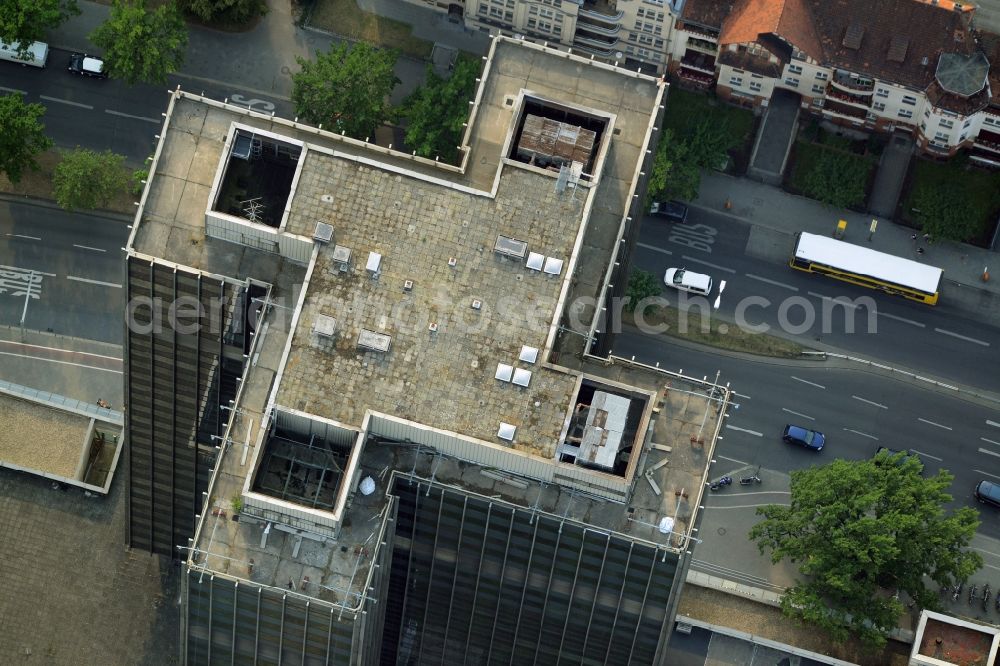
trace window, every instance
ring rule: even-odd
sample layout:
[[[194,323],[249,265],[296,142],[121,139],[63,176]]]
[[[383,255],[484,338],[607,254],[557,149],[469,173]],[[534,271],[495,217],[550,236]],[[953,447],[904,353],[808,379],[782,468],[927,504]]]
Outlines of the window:
[[[654,46],[662,49],[664,45],[664,40],[662,39],[655,39],[654,42]]]
[[[555,18],[556,23],[561,23],[563,19],[563,15],[560,13],[556,13],[554,18]]]
[[[797,74],[797,75],[802,73],[802,67],[797,65],[789,64],[787,67],[789,73],[793,74]]]
[[[636,42],[637,40],[637,36],[635,33],[631,33],[628,37],[628,41],[632,42]]]
[[[554,12],[552,10],[544,8],[541,8],[539,13],[541,17],[547,18],[551,18],[554,16]]]
[[[761,82],[751,80],[749,83],[749,87],[751,91],[756,92],[760,92],[762,87]]]
[[[787,77],[784,82],[785,84],[794,87],[798,87],[799,83],[800,82],[798,78],[791,77]]]
[[[967,133],[962,133],[959,138],[959,142],[965,141],[967,137]]]
[[[645,16],[645,11],[644,9],[640,7],[637,11],[637,17],[641,18]]]
[[[884,88],[880,87],[876,89],[876,95],[879,97],[886,98],[889,94],[889,90]]]
[[[637,30],[642,30],[642,28],[643,22],[638,20],[635,22],[634,29]]]
[[[983,123],[989,125],[1000,125],[1000,120],[994,117],[986,114],[983,118]]]
[[[818,80],[826,81],[828,78],[828,74],[825,72],[820,71],[815,73],[815,78]]]
[[[744,72],[743,70],[734,68],[733,71],[734,74],[743,74]]]
[[[529,29],[533,29],[537,28],[537,23],[536,19],[532,18],[529,18],[527,22],[527,26]]]
[[[873,106],[873,109],[880,112],[885,110],[886,107],[885,103],[881,102],[874,102],[872,106]]]
[[[906,109],[900,109],[898,112],[898,116],[901,118],[912,118],[913,114],[912,110]]]
[[[546,32],[552,32],[552,22],[539,20],[538,25],[539,30]]]
[[[751,78],[754,79],[763,79],[763,76],[758,74],[751,73]]]
[[[902,103],[911,106],[915,106],[917,99],[913,96],[907,95],[902,97]]]
[[[731,85],[738,86],[742,86],[743,80],[741,76],[732,75],[729,82]]]
[[[930,116],[930,111],[929,109],[925,109],[924,114],[924,118],[929,118]]]
[[[950,120],[946,119],[939,119],[939,127],[946,129],[954,129],[954,122]]]
[[[533,5],[529,7],[529,14],[532,15],[537,15],[538,13],[538,7]]]
[[[941,141],[947,141],[950,139],[950,135],[948,133],[940,132],[936,132],[935,135],[935,139]]]
[[[824,91],[824,86],[817,84],[813,84],[812,88],[812,92],[818,94],[822,94]]]
[[[647,50],[643,49],[639,49],[638,52],[639,57],[645,59],[649,57],[649,53]]]
[[[654,34],[659,35],[663,34],[662,33],[662,26],[658,25],[656,25],[653,30]]]
[[[971,117],[970,119],[966,119],[962,126],[964,128],[962,129],[966,129],[970,126],[971,122]]]
[[[505,11],[504,14],[504,20],[510,23],[514,22],[513,21],[513,12],[511,11]]]

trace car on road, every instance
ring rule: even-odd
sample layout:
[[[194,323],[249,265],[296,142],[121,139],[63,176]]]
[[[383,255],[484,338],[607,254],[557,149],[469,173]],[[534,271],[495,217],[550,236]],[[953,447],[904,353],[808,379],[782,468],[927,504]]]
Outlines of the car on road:
[[[799,446],[817,451],[821,451],[825,445],[825,437],[823,433],[792,424],[787,424],[782,433],[782,440],[786,443]]]
[[[653,202],[650,209],[650,214],[654,216],[663,217],[674,222],[681,223],[687,222],[688,208],[686,204],[675,200],[662,202],[658,201]]]
[[[986,480],[981,480],[977,485],[974,492],[976,499],[982,503],[990,504],[996,507],[1000,507],[1000,485]]]
[[[689,271],[684,268],[668,268],[665,273],[664,278],[665,285],[684,291],[704,295],[708,295],[712,289],[713,281],[711,277],[705,274],[697,273]]]
[[[71,73],[94,78],[107,78],[107,74],[105,69],[103,60],[89,55],[85,53],[73,53],[70,57],[68,69]]]

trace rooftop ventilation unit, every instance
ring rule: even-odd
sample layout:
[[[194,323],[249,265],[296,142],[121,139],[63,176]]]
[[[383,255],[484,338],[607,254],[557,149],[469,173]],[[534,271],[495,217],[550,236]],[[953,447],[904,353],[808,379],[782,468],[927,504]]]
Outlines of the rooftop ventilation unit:
[[[388,352],[391,345],[391,336],[366,329],[361,329],[357,343],[358,348],[381,352]]]
[[[498,363],[495,374],[495,378],[501,381],[510,382],[514,372],[513,366],[502,363]]]
[[[523,259],[527,253],[527,243],[501,235],[498,235],[494,248],[494,251],[499,254],[516,258]]]
[[[372,279],[378,279],[381,273],[381,266],[382,254],[375,252],[369,252],[368,259],[366,265],[366,269]]]
[[[319,336],[330,338],[334,336],[336,332],[336,320],[334,317],[324,314],[318,314],[312,326],[312,331]]]
[[[334,229],[332,225],[322,222],[318,222],[314,231],[313,240],[324,244],[328,244],[332,241]]]
[[[532,251],[528,256],[526,263],[526,267],[531,270],[539,271],[542,269],[545,257],[541,254]]]
[[[524,387],[528,387],[530,383],[532,372],[524,369],[519,368],[514,371],[512,382],[517,385]]]
[[[516,427],[510,423],[500,422],[497,437],[506,441],[513,442],[516,431]]]
[[[553,257],[547,257],[545,260],[544,269],[543,269],[546,274],[555,275],[559,275],[561,272],[564,264],[563,260]]]
[[[414,284],[412,280],[404,280],[403,286],[403,290],[407,292],[408,292],[412,291],[413,287]]]
[[[341,272],[347,272],[350,266],[351,252],[350,248],[339,245],[335,245],[335,246],[332,258],[335,269]]]
[[[533,364],[537,361],[538,353],[539,349],[526,345],[521,347],[521,350],[519,356],[519,360],[526,363]]]

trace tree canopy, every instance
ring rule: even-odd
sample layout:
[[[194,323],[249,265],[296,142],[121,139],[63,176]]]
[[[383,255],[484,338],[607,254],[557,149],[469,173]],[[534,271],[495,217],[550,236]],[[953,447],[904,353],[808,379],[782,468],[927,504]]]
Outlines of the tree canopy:
[[[934,238],[961,241],[969,241],[982,231],[981,211],[977,210],[972,200],[960,192],[946,188],[930,188],[926,187],[915,191],[913,198],[914,216],[920,224],[922,230]]]
[[[703,118],[683,137],[676,135],[672,129],[665,129],[660,141],[648,181],[648,198],[662,200],[678,199],[691,200],[697,196],[700,185],[701,168],[718,168],[727,160],[727,151],[733,147],[733,141],[726,125],[721,126]]]
[[[56,201],[63,209],[95,209],[107,205],[115,195],[126,191],[128,183],[128,176],[124,168],[124,156],[107,151],[101,153],[79,147],[75,150],[64,153],[60,162],[55,168],[53,176],[53,188]]]
[[[645,271],[637,269],[630,274],[626,290],[626,296],[625,309],[629,312],[633,312],[643,300],[658,296],[662,291],[661,283],[655,274]]]
[[[47,31],[56,27],[72,15],[80,14],[75,0],[0,0],[0,40],[11,45],[19,41],[22,48],[26,49],[30,42],[43,40]]]
[[[801,184],[804,194],[823,203],[838,208],[844,208],[862,204],[865,199],[868,170],[858,168],[859,157],[828,148],[817,147],[816,158],[803,176]]]
[[[352,45],[343,42],[332,45],[328,53],[318,53],[315,61],[296,58],[302,70],[293,76],[292,98],[297,116],[311,123],[363,140],[373,136],[376,128],[390,117],[392,112],[388,96],[399,81],[393,70],[397,57],[396,51],[379,49],[361,41]]]
[[[189,13],[206,22],[230,22],[234,24],[242,24],[266,13],[267,7],[265,0],[178,0],[180,8],[184,11]]]
[[[464,56],[458,58],[448,79],[438,76],[431,65],[427,66],[426,83],[415,90],[404,102],[399,111],[400,116],[406,120],[405,138],[407,146],[416,151],[418,155],[429,158],[439,157],[452,163],[458,155],[458,145],[462,138],[465,124],[469,118],[470,108],[469,102],[475,93],[476,79],[479,73],[479,60]]]
[[[15,93],[0,97],[0,171],[13,183],[19,182],[25,169],[38,170],[38,165],[34,157],[52,146],[52,141],[44,134],[44,125],[39,121],[45,112],[45,107],[40,104],[25,104],[20,94]]]
[[[177,70],[183,62],[188,36],[184,21],[175,3],[170,2],[152,10],[146,9],[144,0],[114,0],[109,19],[91,34],[90,40],[104,51],[105,66],[109,75],[131,85],[140,82],[164,84],[167,75]]]
[[[781,605],[786,615],[814,624],[839,641],[853,635],[876,647],[881,647],[905,610],[897,595],[905,594],[922,608],[938,608],[938,592],[925,587],[925,575],[940,586],[964,580],[983,564],[979,554],[966,549],[979,524],[977,511],[965,506],[948,515],[942,506],[953,498],[946,492],[954,476],[943,470],[927,478],[921,475],[922,464],[914,457],[900,453],[893,457],[883,451],[876,459],[860,461],[836,460],[824,466],[791,472],[791,505],[770,505],[756,509],[764,519],[750,530],[750,537],[763,552],[770,550],[773,563],[787,558],[797,564],[804,578],[787,590]]]

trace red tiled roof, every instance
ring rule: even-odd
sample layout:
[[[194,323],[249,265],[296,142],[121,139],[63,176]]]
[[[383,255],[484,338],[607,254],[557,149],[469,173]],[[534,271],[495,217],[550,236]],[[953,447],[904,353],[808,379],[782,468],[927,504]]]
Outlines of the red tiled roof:
[[[735,0],[686,0],[680,18],[682,22],[690,22],[713,28],[721,28],[724,19],[730,13]]]
[[[720,44],[760,42],[760,34],[773,34],[790,43],[822,64],[922,89],[932,82],[938,58],[943,52],[970,54],[975,47],[969,27],[972,11],[957,11],[949,1],[941,0],[937,5],[921,0],[736,0],[736,5],[723,22]]]

